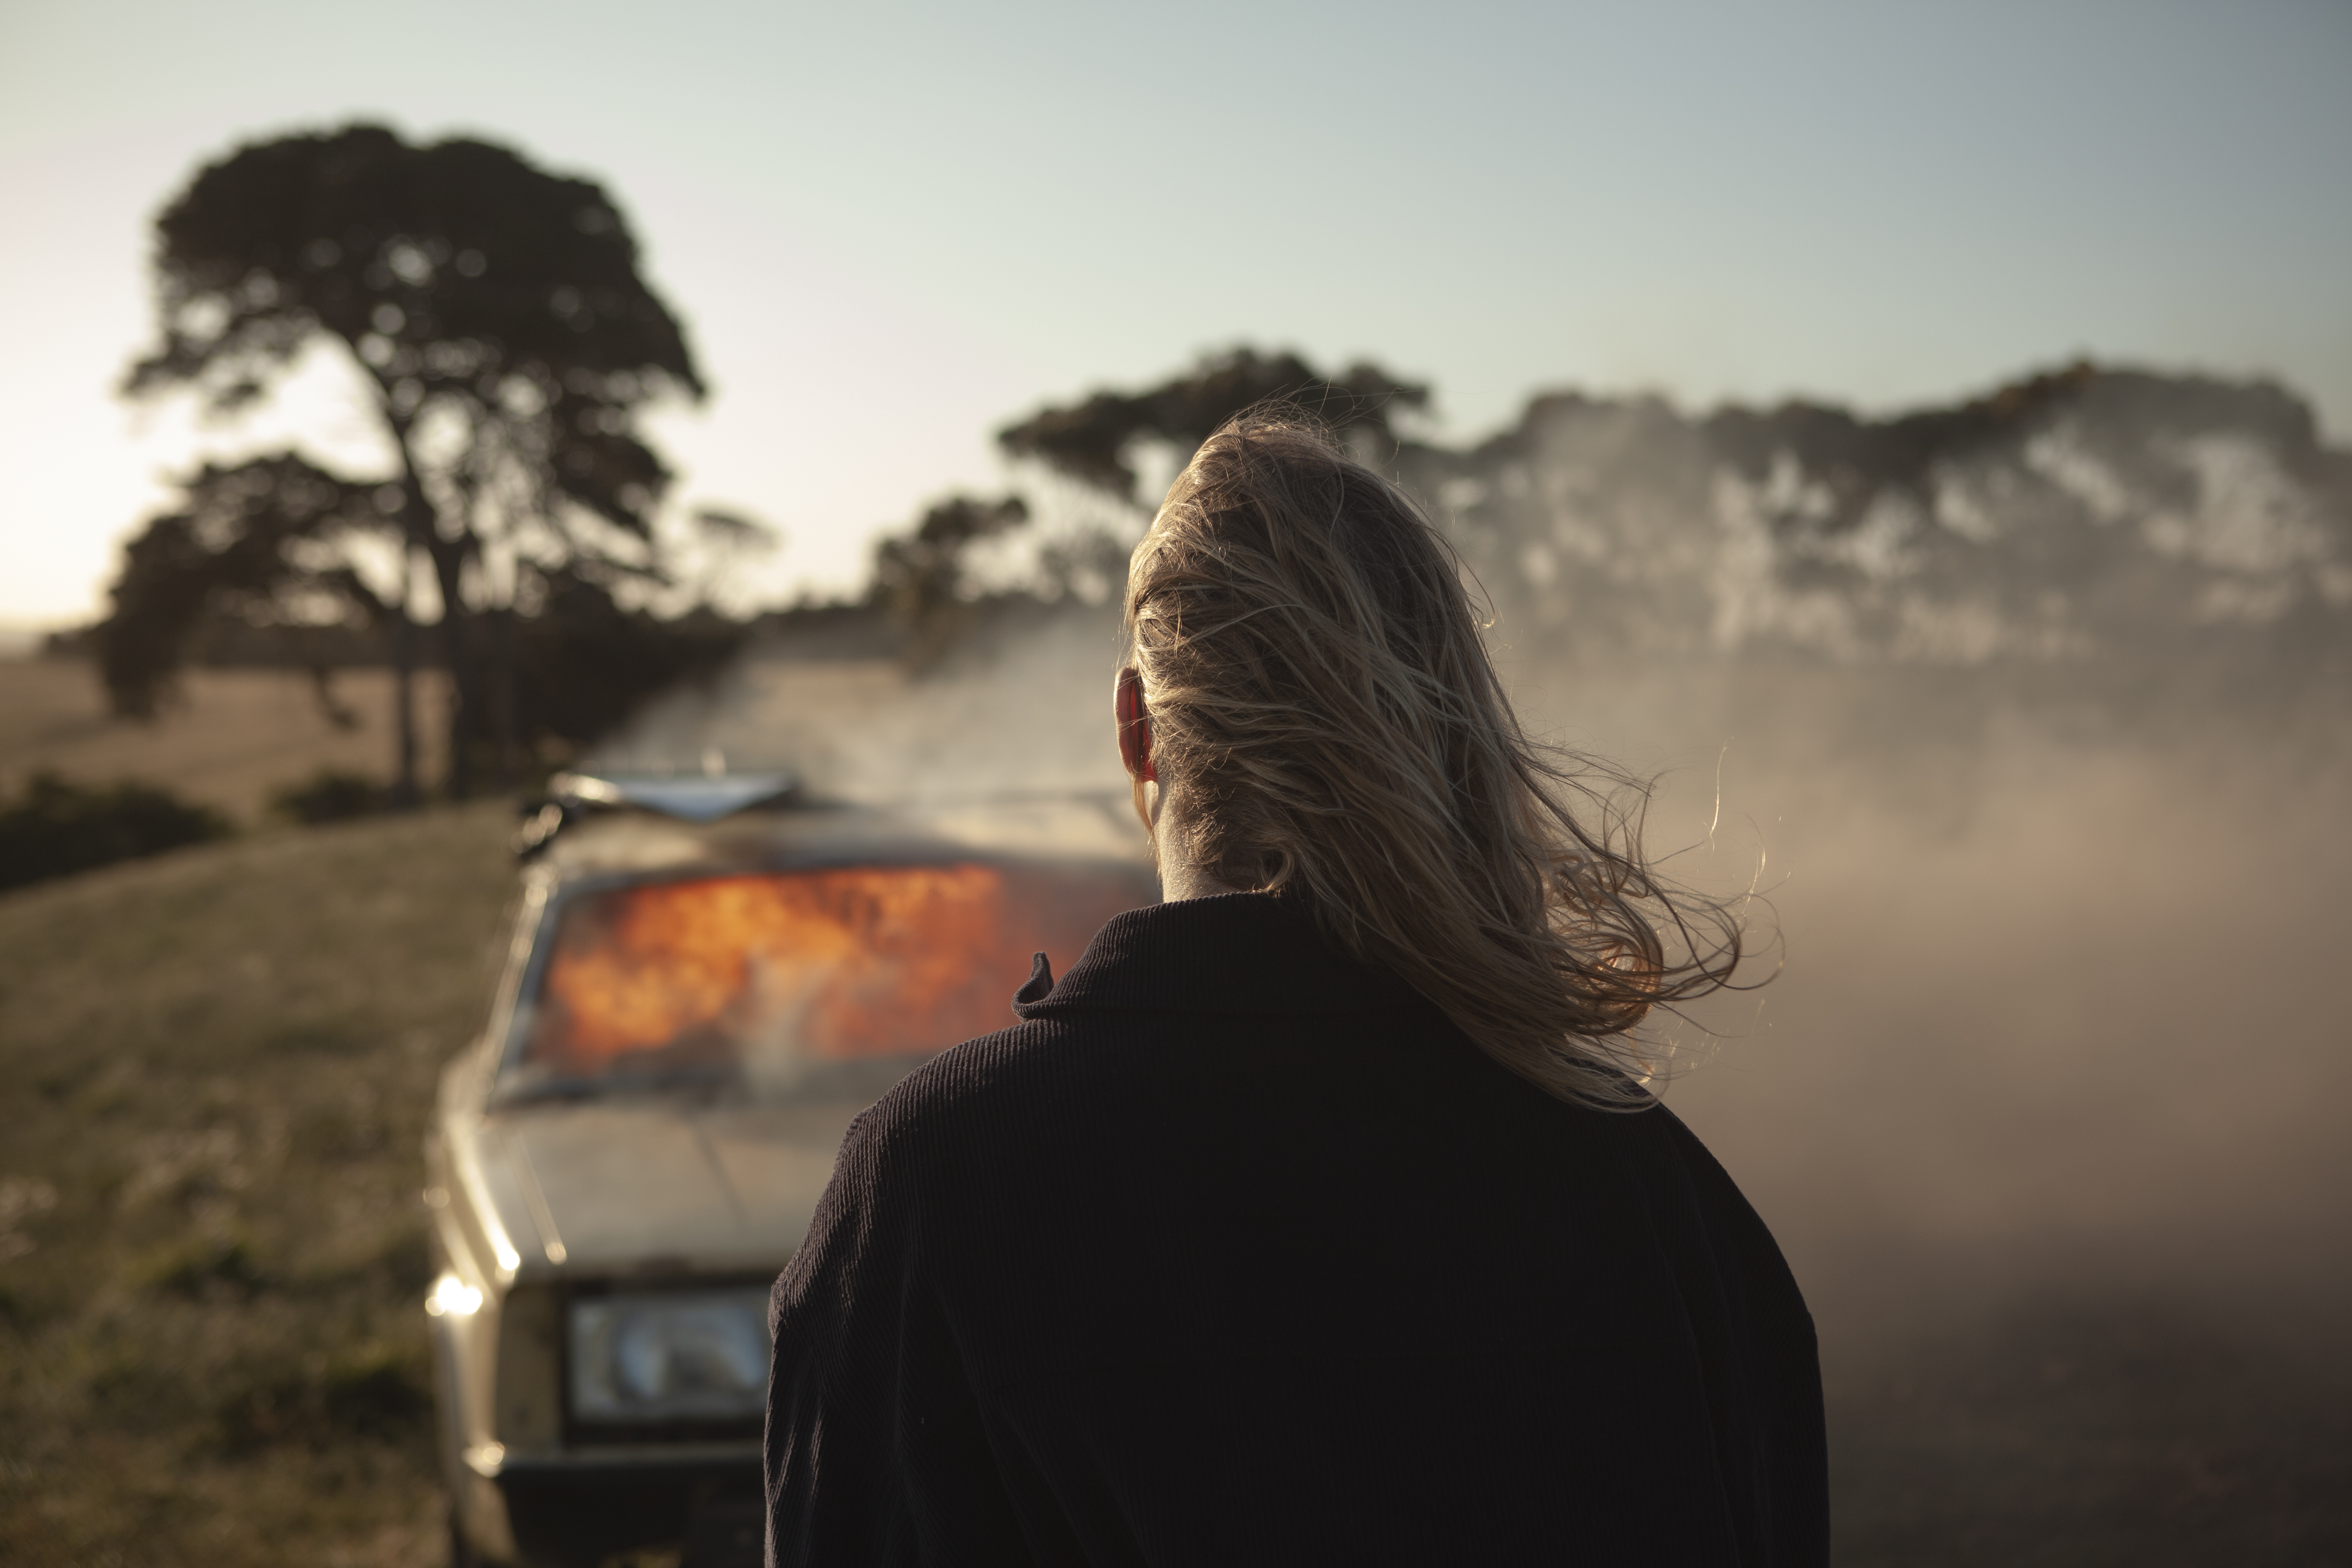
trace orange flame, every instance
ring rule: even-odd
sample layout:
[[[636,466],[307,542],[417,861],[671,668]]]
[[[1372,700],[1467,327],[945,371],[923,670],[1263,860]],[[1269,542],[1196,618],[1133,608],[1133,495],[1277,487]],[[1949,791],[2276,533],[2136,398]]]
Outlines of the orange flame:
[[[564,910],[525,1058],[572,1074],[595,1074],[632,1053],[660,1052],[666,1060],[730,1060],[767,1041],[807,1056],[834,1058],[932,1051],[1010,1024],[1009,999],[1041,949],[1062,973],[1105,919],[1137,903],[1138,887],[1116,872],[966,864],[850,868],[646,884],[579,898]]]

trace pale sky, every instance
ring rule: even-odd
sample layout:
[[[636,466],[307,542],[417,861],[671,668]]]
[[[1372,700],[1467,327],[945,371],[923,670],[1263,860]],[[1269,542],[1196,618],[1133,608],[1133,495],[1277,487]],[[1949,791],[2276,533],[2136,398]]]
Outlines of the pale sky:
[[[759,597],[856,583],[870,537],[950,488],[1003,485],[992,429],[1044,401],[1162,377],[1202,351],[1246,340],[1336,363],[1360,354],[1436,384],[1448,437],[1485,435],[1539,389],[1657,390],[1689,406],[1804,394],[1882,411],[1961,396],[2074,357],[2282,378],[2314,400],[2335,440],[2352,437],[2352,3],[2334,1],[1887,4],[939,5],[335,4],[314,0],[0,0],[0,626],[54,625],[96,613],[121,538],[169,498],[168,475],[196,454],[300,440],[354,468],[372,454],[364,425],[336,406],[331,367],[255,427],[203,428],[180,403],[127,409],[110,388],[151,331],[145,263],[152,216],[200,164],[254,137],[372,117],[417,138],[475,132],[607,184],[646,247],[650,278],[684,318],[715,395],[656,426],[681,474],[675,504],[748,510],[789,536],[750,586]]]

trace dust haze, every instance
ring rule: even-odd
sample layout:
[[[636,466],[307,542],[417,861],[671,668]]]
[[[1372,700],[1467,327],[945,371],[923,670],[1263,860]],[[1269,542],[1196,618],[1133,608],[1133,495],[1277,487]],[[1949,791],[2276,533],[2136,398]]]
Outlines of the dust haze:
[[[1756,879],[1770,906],[1755,921],[1780,971],[1759,992],[1704,1003],[1680,1035],[1696,1058],[1668,1093],[1772,1222],[1824,1321],[1848,1345],[2005,1292],[2139,1288],[2248,1300],[2341,1289],[2352,1160],[2339,1110],[2352,1086],[2341,966],[2352,754],[2340,697],[2315,692],[2278,711],[2168,711],[2139,726],[1993,673],[1749,668],[1596,678],[1530,679],[1522,700],[1614,756],[1665,768],[1650,837],[1686,882],[1723,894]]]
[[[2332,685],[2253,704],[2192,689],[2135,718],[2122,696],[2049,673],[1717,660],[1624,667],[1518,662],[1502,658],[1523,719],[1541,735],[1656,778],[1647,843],[1685,885],[1735,901],[1754,886],[1755,992],[1715,999],[1661,1026],[1681,1064],[1668,1097],[1740,1180],[1808,1278],[1824,1316],[1877,1310],[1891,1271],[1967,1258],[1972,1291],[1990,1289],[1983,1268],[2151,1268],[2197,1288],[2251,1269],[2305,1274],[2344,1252],[2352,1154],[2339,1110],[2352,1089],[2341,963],[2352,863],[2352,709]],[[1108,719],[1117,628],[1109,615],[1072,609],[1003,636],[950,671],[915,679],[887,661],[745,661],[714,689],[674,699],[612,747],[614,761],[691,760],[716,744],[736,767],[786,766],[827,795],[929,805],[1033,792],[1091,794],[1105,801],[1105,847],[1138,851]],[[1934,1269],[1910,1283],[1950,1289]]]
[[[1878,466],[1866,439],[1680,416],[1654,403],[1539,402],[1521,428],[1468,453],[1405,452],[1398,467],[1441,519],[1493,608],[1496,661],[1530,730],[1656,780],[1647,846],[1685,886],[1731,900],[1755,889],[1756,990],[1709,999],[1657,1028],[1678,1050],[1667,1102],[1696,1127],[1771,1224],[1817,1310],[1837,1416],[1839,1380],[2033,1311],[2076,1310],[2091,1341],[2117,1340],[2141,1311],[2180,1313],[2215,1339],[2273,1341],[2302,1373],[2341,1378],[2347,1358],[2326,1323],[2352,1301],[2351,1049],[2342,988],[2352,867],[2352,666],[2344,656],[2352,571],[2348,469],[2276,395],[2148,377],[2077,377],[2008,410],[1950,412]],[[1108,714],[1118,631],[1110,610],[1065,603],[995,616],[950,666],[918,679],[882,660],[753,655],[712,689],[677,697],[614,743],[614,759],[688,761],[715,743],[738,765],[786,765],[827,795],[914,803],[1028,791],[1098,793],[1108,843],[1137,850]]]

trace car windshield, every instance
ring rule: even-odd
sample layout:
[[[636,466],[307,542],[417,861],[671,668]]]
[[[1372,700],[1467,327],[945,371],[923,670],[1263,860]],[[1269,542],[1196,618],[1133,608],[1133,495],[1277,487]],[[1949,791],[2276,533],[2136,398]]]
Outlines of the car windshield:
[[[517,1023],[522,1038],[511,1088],[562,1092],[700,1078],[743,1082],[757,1090],[874,1094],[939,1049],[1013,1023],[1009,1001],[1041,950],[1063,973],[1105,919],[1151,899],[1149,879],[1133,868],[971,862],[843,867],[638,883],[572,896],[562,904],[536,994]]]

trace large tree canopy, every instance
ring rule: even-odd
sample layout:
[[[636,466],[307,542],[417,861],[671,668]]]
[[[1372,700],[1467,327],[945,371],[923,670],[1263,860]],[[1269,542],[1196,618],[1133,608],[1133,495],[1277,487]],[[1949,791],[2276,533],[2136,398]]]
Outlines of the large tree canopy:
[[[1384,456],[1398,444],[1392,416],[1399,409],[1425,410],[1431,399],[1427,385],[1402,382],[1373,363],[1359,363],[1335,376],[1319,372],[1293,353],[1263,353],[1245,346],[1202,358],[1192,370],[1139,393],[1101,390],[1075,405],[1048,407],[999,432],[999,443],[1010,456],[1032,458],[1120,500],[1135,500],[1137,447],[1150,442],[1167,442],[1182,460],[1236,412],[1270,399],[1286,399],[1319,415],[1336,429],[1370,439]]]
[[[404,551],[428,563],[441,600],[444,655],[454,675],[452,787],[464,792],[468,745],[482,740],[499,640],[471,635],[475,614],[543,590],[547,575],[662,578],[653,513],[670,474],[636,426],[646,403],[666,394],[698,399],[704,390],[677,321],[639,277],[637,247],[615,204],[594,182],[547,174],[499,146],[464,138],[415,147],[384,128],[361,125],[252,144],[204,169],[159,218],[156,262],[163,344],[130,374],[131,393],[192,388],[216,410],[234,410],[262,394],[308,350],[324,345],[346,353],[368,389],[394,458],[392,517]]]
[[[667,470],[633,428],[638,408],[665,390],[698,397],[704,390],[676,319],[637,276],[637,247],[614,204],[593,182],[544,174],[505,148],[466,139],[414,148],[383,127],[357,126],[329,134],[291,136],[247,147],[203,170],[159,219],[156,266],[164,343],[131,373],[132,392],[191,384],[226,409],[249,399],[323,333],[346,347],[373,383],[386,423],[403,441],[437,416],[456,416],[460,449],[430,466],[450,488],[436,506],[487,500],[483,487],[520,480],[532,489],[510,497],[561,527],[570,520],[559,500],[642,539]]]

